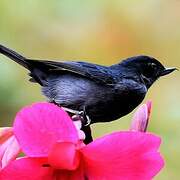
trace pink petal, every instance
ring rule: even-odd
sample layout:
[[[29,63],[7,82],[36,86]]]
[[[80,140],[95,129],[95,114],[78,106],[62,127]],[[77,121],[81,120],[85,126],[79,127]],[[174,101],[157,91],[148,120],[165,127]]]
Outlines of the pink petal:
[[[83,139],[84,141],[86,137],[84,131],[80,130],[79,129],[78,134],[79,139],[83,141]]]
[[[84,140],[85,138],[85,133],[81,130],[80,130],[82,126],[82,122],[79,120],[77,121],[73,121],[73,125],[74,124],[76,128],[78,133],[78,137],[80,140]]]
[[[47,156],[49,151],[56,142],[59,141],[77,142],[78,138],[77,132],[76,129],[67,113],[59,107],[53,104],[49,103],[37,103],[30,106],[26,107],[21,110],[17,115],[15,119],[14,126],[14,134],[15,134],[20,145],[22,149],[25,154],[32,157]]]
[[[6,166],[13,160],[16,158],[17,158],[17,157],[20,152],[20,147],[14,135],[10,137],[9,136],[9,140],[8,138],[1,146],[0,144],[0,160],[1,164],[0,168],[4,168]]]
[[[138,132],[130,132],[126,131],[128,132],[123,132],[115,133],[103,137],[98,139],[84,147],[81,150],[84,156],[84,161],[86,174],[89,179],[94,179],[98,180],[103,179],[112,179],[114,180],[119,179],[123,179],[144,180],[151,179],[160,171],[164,164],[163,160],[158,151],[161,139],[155,135]]]
[[[145,132],[147,128],[150,114],[152,105],[152,103],[153,102],[149,101],[147,103],[140,106],[135,113],[132,119],[131,130],[136,131],[138,131]]]
[[[52,148],[49,153],[48,160],[49,163],[52,167],[57,169],[72,170],[76,169],[78,166],[80,161],[80,157],[75,145],[76,144],[74,144],[70,142],[58,142],[60,143],[56,143]]]
[[[77,121],[73,121],[74,124],[77,130],[80,130],[82,126],[82,122],[79,120],[75,120]]]
[[[152,100],[151,102],[150,100],[146,102],[147,107],[148,111],[148,119],[149,119],[152,109]]]
[[[43,167],[42,165],[46,163],[47,162],[46,159],[40,158],[23,158],[13,161],[7,166],[3,169],[1,170],[0,175],[0,179],[5,180],[53,180],[53,169],[49,167]]]
[[[14,134],[13,133],[12,127],[3,127],[1,128],[0,129],[0,144],[1,144],[5,141]]]
[[[81,165],[78,167],[79,168],[73,171],[64,170],[58,171],[56,175],[57,179],[58,180],[86,180],[87,178],[84,173],[83,164],[79,164]]]

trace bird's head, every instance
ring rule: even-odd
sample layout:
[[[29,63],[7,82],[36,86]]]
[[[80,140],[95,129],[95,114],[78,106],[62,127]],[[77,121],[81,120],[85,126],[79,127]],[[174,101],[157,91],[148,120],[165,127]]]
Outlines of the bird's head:
[[[141,55],[143,56],[137,56],[129,58],[120,63],[126,70],[137,78],[146,85],[147,89],[148,88],[160,77],[169,74],[175,70],[177,70],[177,68],[166,68],[156,59],[152,57]]]

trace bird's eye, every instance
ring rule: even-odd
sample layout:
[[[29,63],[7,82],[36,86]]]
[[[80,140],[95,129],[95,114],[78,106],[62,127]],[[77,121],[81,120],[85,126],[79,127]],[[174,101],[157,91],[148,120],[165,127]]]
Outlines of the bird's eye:
[[[153,69],[156,69],[157,67],[155,63],[150,63],[147,65]]]
[[[157,67],[155,63],[148,63],[147,66],[144,67],[143,75],[148,78],[152,77],[152,75],[153,77],[156,72]]]

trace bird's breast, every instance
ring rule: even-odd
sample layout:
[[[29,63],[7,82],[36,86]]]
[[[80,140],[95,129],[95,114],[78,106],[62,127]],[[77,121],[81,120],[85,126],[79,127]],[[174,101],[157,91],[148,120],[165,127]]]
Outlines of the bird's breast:
[[[89,114],[90,114],[92,118],[92,122],[103,122],[112,121],[117,119],[129,113],[134,109],[141,103],[144,98],[147,91],[146,87],[143,85],[139,84],[135,82],[128,81],[128,82],[121,81],[120,83],[115,85],[111,87],[104,88],[102,92],[100,93],[99,91],[100,97],[95,99],[97,99],[97,101],[89,108]],[[92,103],[87,103],[90,104]]]

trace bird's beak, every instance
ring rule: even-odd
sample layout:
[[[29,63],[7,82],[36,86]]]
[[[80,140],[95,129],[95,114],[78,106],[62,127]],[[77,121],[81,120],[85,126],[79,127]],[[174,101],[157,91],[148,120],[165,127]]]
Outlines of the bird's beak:
[[[161,72],[160,76],[163,76],[169,74],[174,71],[179,69],[172,67],[174,68],[166,68]]]

